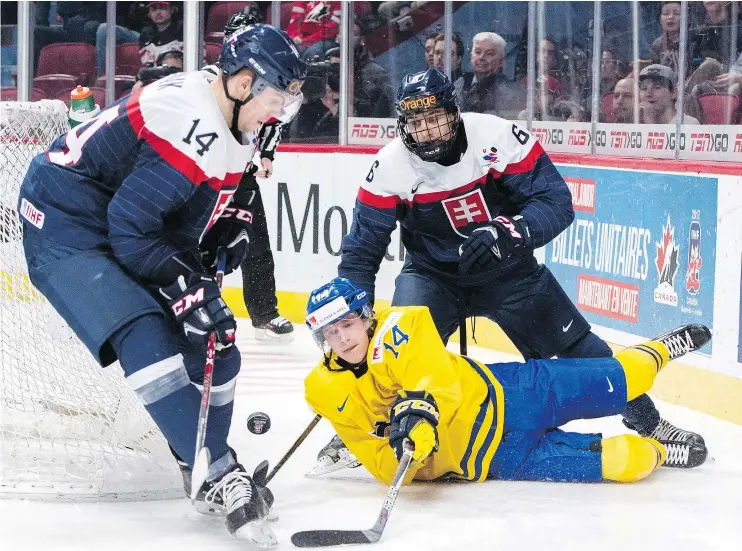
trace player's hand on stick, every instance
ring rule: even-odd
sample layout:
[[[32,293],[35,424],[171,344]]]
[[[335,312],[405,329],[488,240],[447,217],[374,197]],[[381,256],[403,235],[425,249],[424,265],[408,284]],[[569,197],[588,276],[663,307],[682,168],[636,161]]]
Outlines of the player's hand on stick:
[[[459,269],[461,273],[470,273],[482,270],[492,270],[502,261],[511,255],[514,250],[524,246],[527,229],[525,223],[520,216],[513,217],[499,216],[486,225],[476,229],[471,234],[460,247]]]
[[[262,170],[257,171],[255,176],[263,179],[270,178],[273,172],[272,160],[268,158],[261,158],[261,164]]]
[[[249,250],[248,228],[252,225],[252,212],[247,209],[239,207],[235,205],[226,209],[205,236],[200,246],[202,261],[206,268],[215,268],[217,261],[217,251],[221,246],[226,252],[226,264],[225,275],[237,269],[246,257]]]
[[[159,289],[160,294],[167,299],[169,306],[177,321],[182,324],[185,334],[194,346],[205,348],[208,342],[210,331],[216,331],[216,352],[223,351],[233,346],[235,341],[236,322],[231,311],[221,297],[220,290],[215,278],[202,274],[191,274],[186,277],[180,275],[176,282],[167,287]]]
[[[395,452],[397,459],[401,458],[404,451],[404,443],[408,440],[412,442],[414,446],[413,460],[422,461],[438,449],[438,437],[437,428],[439,417],[439,412],[435,399],[428,391],[403,391],[399,392],[397,399],[393,405],[390,417],[391,429],[389,440],[391,446]]]

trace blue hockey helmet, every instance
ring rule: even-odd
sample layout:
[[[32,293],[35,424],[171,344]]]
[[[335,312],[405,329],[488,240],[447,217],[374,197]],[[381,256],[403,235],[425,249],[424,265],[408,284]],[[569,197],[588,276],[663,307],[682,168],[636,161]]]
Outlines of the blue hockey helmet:
[[[425,71],[406,75],[397,93],[396,108],[398,116],[398,132],[407,148],[424,161],[434,162],[442,158],[452,149],[457,137],[460,121],[460,113],[458,100],[454,85],[441,71],[435,68],[430,68]]]
[[[331,325],[342,319],[351,317],[369,319],[373,318],[373,312],[368,293],[357,287],[346,278],[337,277],[328,283],[316,289],[310,293],[306,309],[306,323],[319,346],[324,350],[325,339],[324,330]]]
[[[235,31],[224,43],[219,61],[221,70],[224,76],[223,83],[225,94],[234,104],[232,128],[235,132],[240,107],[257,96],[269,86],[286,96],[285,105],[297,98],[306,77],[308,68],[292,41],[285,32],[268,24],[257,24],[246,26]],[[244,69],[248,69],[255,75],[250,96],[244,100],[238,100],[230,96],[227,87],[227,79]]]

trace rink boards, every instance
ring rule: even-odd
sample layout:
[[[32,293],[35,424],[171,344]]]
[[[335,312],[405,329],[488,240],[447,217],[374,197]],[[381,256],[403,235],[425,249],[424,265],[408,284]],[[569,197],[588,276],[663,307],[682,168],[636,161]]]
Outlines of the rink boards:
[[[653,391],[656,396],[742,425],[742,354],[740,344],[740,297],[742,257],[742,172],[739,165],[666,161],[654,161],[583,157],[556,153],[552,155],[572,192],[576,221],[554,241],[537,252],[538,258],[548,266],[597,332],[616,347],[626,346],[684,323],[699,322],[713,328],[714,344],[661,374]],[[371,164],[376,147],[290,146],[278,150],[273,178],[260,182],[275,260],[281,313],[294,321],[302,321],[307,293],[336,275],[342,237],[350,228],[356,193]],[[405,253],[396,230],[376,280],[378,299],[391,299],[396,275],[402,267]],[[494,323],[478,319],[476,333],[478,345],[511,352],[515,349]],[[245,315],[239,273],[227,276],[225,296],[236,314]]]

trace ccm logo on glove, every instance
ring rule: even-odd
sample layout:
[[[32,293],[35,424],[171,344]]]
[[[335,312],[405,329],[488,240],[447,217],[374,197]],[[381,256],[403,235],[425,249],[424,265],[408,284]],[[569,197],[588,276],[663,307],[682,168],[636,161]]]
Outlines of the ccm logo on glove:
[[[177,317],[192,307],[196,304],[204,300],[204,288],[202,287],[192,294],[185,295],[171,305],[171,309]]]

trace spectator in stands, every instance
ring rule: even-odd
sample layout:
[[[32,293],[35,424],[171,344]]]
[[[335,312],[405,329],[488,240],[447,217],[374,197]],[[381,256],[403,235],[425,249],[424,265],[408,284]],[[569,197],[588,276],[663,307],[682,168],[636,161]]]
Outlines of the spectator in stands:
[[[413,2],[395,1],[386,1],[379,3],[377,14],[381,21],[386,24],[399,17],[405,16],[411,11]]]
[[[364,117],[392,117],[396,114],[394,106],[396,91],[392,85],[388,72],[375,62],[366,45],[363,38],[364,32],[360,21],[356,20],[353,26],[354,46],[354,74],[355,116]],[[366,109],[357,103],[358,98],[366,101]]]
[[[170,50],[172,51],[167,51],[159,55],[156,62],[156,66],[166,66],[173,67],[177,68],[182,73],[184,66],[184,56],[182,50]]]
[[[463,41],[458,33],[454,32],[452,35],[451,52],[451,79],[460,98],[464,90],[469,88],[473,79],[474,74],[470,72],[464,72],[460,69],[465,51],[465,47]],[[444,68],[445,38],[445,34],[441,33],[435,37],[434,58],[434,66],[443,72]]]
[[[436,39],[439,33],[437,32],[432,32],[426,36],[425,45],[425,58],[426,68],[431,68],[435,67],[434,54]]]
[[[635,82],[633,78],[626,78],[618,81],[614,87],[612,108],[613,122],[628,124],[634,123],[634,104],[635,100],[634,91],[634,86]]]
[[[603,49],[602,55],[600,87],[601,98],[605,93],[612,93],[617,82],[627,76],[629,72],[629,67],[625,62],[618,58],[615,47],[608,46]]]
[[[182,63],[182,52],[167,52],[161,56],[163,59],[163,64],[155,67],[144,67],[138,71],[136,82],[132,85],[131,94],[137,91],[142,87],[147,85],[173,73],[182,72],[183,68]],[[175,54],[179,54],[179,59],[180,63],[178,66],[178,55]]]
[[[139,39],[141,29],[144,22],[147,18],[147,10],[141,7],[145,4],[141,2],[116,2],[116,44],[137,43]],[[99,76],[104,74],[105,70],[105,55],[107,35],[107,23],[103,22],[97,29],[95,42],[97,63],[97,72]]]
[[[560,100],[553,105],[552,112],[553,120],[568,122],[589,122],[589,119],[585,110],[576,102],[568,100]]]
[[[325,2],[319,1],[294,1],[292,11],[292,16],[286,31],[306,60],[311,60],[318,56],[323,56],[325,52],[335,46],[334,40],[338,33],[340,20],[340,1]]]
[[[719,91],[737,95],[740,95],[740,89],[742,86],[742,53],[739,57],[728,73],[721,74],[714,78],[713,84]]]
[[[536,90],[534,96],[534,105],[533,120],[541,121],[564,120],[561,112],[557,115],[554,111],[554,107],[561,92],[561,86],[559,82],[555,77],[549,76],[538,76]],[[518,120],[527,120],[527,109],[523,109],[518,115]],[[526,100],[524,90],[522,101]]]
[[[493,114],[503,117],[513,116],[518,112],[515,91],[505,76],[502,71],[504,62],[506,41],[499,35],[492,32],[482,32],[474,36],[472,51],[470,59],[474,74],[471,87],[462,94],[461,108],[464,112],[468,111]]]
[[[732,41],[734,29],[732,22],[730,2],[703,2],[705,13],[704,22],[699,26],[691,30],[689,39],[690,61],[693,68],[697,67],[687,79],[685,87],[687,112],[698,118],[703,115],[697,98],[702,94],[716,91],[716,78],[723,74],[729,74],[742,48],[742,21],[738,21],[736,27],[737,35],[736,39],[737,51],[732,52]]]
[[[156,1],[148,3],[148,14],[152,24],[147,26],[143,29],[139,39],[141,65],[154,64],[161,53],[174,50],[183,50],[183,28],[182,21],[175,21],[174,17],[178,10],[171,2]]]
[[[95,45],[96,32],[100,24],[106,20],[106,2],[87,2],[59,1],[57,5],[57,15],[63,26],[49,26],[39,25],[34,28],[34,75],[38,67],[38,61],[41,50],[46,46],[55,43],[82,42]]]
[[[677,113],[675,105],[677,96],[675,75],[671,68],[662,65],[654,64],[643,69],[639,74],[640,106],[641,114],[640,119],[641,123],[656,124],[670,124],[675,122]],[[685,124],[699,124],[698,119],[685,114],[682,121]]]
[[[653,63],[667,66],[671,68],[675,74],[678,74],[679,62],[680,26],[681,6],[679,1],[663,2],[660,14],[660,22],[662,29],[662,34],[654,40],[652,45],[653,59]]]

